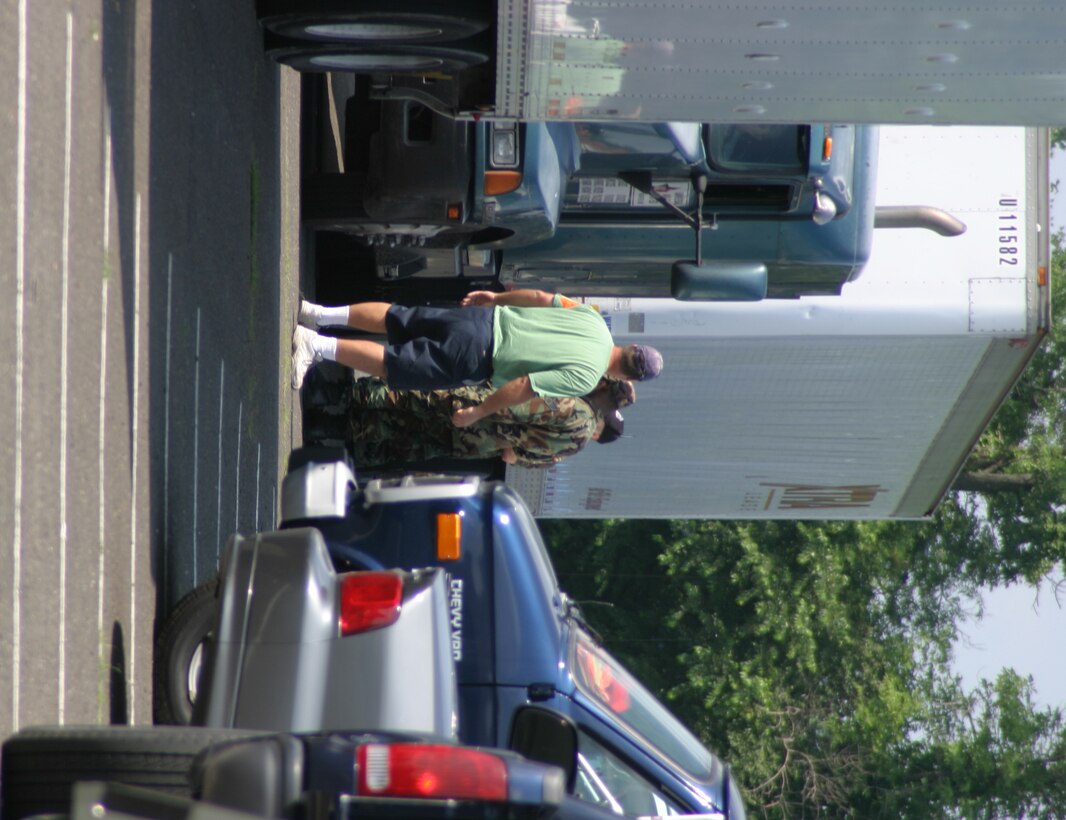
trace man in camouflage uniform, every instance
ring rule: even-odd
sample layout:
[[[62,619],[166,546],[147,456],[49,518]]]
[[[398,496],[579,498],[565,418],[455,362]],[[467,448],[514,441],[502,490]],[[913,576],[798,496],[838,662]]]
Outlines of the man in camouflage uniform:
[[[492,389],[485,387],[464,387],[451,390],[415,391],[389,389],[384,380],[368,378],[355,381],[348,415],[349,427],[346,443],[358,467],[389,467],[441,458],[484,458],[501,457],[507,462],[529,467],[547,467],[581,450],[590,441],[598,438],[606,419],[619,432],[621,419],[616,410],[633,402],[635,393],[630,382],[604,380],[590,396],[578,398],[535,398],[502,410],[465,428],[457,428],[450,419],[457,408],[479,405]]]

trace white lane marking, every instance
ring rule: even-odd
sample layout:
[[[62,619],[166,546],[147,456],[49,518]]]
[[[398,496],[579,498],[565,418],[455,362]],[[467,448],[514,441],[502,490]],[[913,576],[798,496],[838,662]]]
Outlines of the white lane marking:
[[[239,531],[240,482],[241,463],[240,459],[243,406],[243,401],[240,401],[238,410],[237,431],[236,441],[237,443],[235,481],[235,518],[234,531]]]
[[[26,182],[26,125],[27,77],[26,0],[18,0],[17,117],[16,224],[15,365],[15,406],[12,570],[13,593],[12,600],[12,681],[11,686],[12,732],[19,730],[21,652],[21,511],[22,489],[22,406],[24,351],[23,347],[25,251],[24,247]]]
[[[100,368],[98,422],[98,477],[99,499],[98,526],[98,585],[97,608],[98,667],[101,671],[98,679],[97,722],[102,722],[104,718],[103,710],[108,681],[106,671],[109,646],[104,636],[105,555],[106,463],[106,388],[108,287],[110,274],[109,240],[111,155],[110,112],[105,105],[104,120],[104,219],[102,243],[104,258],[104,275],[102,280],[101,303]]]
[[[65,723],[66,622],[67,539],[68,535],[67,520],[68,405],[69,279],[71,156],[72,150],[72,64],[73,56],[72,13],[68,11],[66,22],[66,60],[63,213],[61,264],[61,295],[60,398],[59,421],[60,426],[59,477],[59,567],[58,710],[57,718],[60,725]]]
[[[108,669],[109,640],[105,638],[104,627],[105,572],[106,564],[106,527],[105,523],[106,495],[106,387],[108,282],[105,277],[102,286],[101,309],[100,380],[99,389],[100,397],[98,439],[98,475],[99,497],[98,532],[99,551],[98,560],[97,632],[98,636],[98,664],[101,672],[98,684],[98,698],[97,721],[102,722],[104,718],[103,709],[108,683],[108,675],[102,671]]]
[[[164,407],[163,497],[162,502],[163,527],[162,548],[162,579],[163,599],[166,600],[169,556],[169,445],[170,421],[169,416],[170,394],[170,367],[172,312],[172,284],[173,252],[168,252],[167,275],[166,322],[165,326]]]
[[[224,388],[225,382],[225,367],[224,360],[220,360],[220,378],[217,446],[218,452],[216,488],[217,486],[216,505],[216,519],[215,560],[217,565],[220,547],[221,527],[222,479],[222,444]]]
[[[137,521],[139,433],[140,376],[141,290],[141,196],[138,192],[135,197],[134,252],[134,286],[133,381],[132,434],[130,526],[130,609],[129,632],[130,657],[128,681],[129,699],[129,724],[136,724],[136,685],[137,681],[136,654],[137,643],[136,636],[137,613],[136,606],[137,594]]]
[[[194,364],[194,386],[193,397],[194,411],[193,422],[194,426],[193,435],[193,483],[192,528],[193,589],[198,586],[198,519],[197,515],[198,483],[198,437],[200,348],[201,309],[198,305],[196,313],[196,330]]]
[[[259,532],[259,494],[261,479],[260,473],[261,459],[261,444],[257,442],[256,447],[257,454],[256,459],[256,474],[255,511],[254,519],[255,523],[255,531]]]

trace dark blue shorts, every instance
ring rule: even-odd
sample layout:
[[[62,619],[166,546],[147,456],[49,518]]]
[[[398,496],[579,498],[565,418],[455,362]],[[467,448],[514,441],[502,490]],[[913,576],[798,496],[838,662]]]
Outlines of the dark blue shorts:
[[[426,307],[408,307],[393,305],[387,310],[385,323],[388,342],[385,348],[384,361],[388,386],[398,389],[446,389],[486,382],[492,375],[493,311],[491,307],[448,308]]]

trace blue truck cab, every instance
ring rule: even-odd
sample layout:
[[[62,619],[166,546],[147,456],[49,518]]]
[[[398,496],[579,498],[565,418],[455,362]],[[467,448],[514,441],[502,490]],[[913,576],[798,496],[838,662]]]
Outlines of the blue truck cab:
[[[282,528],[314,527],[324,538],[338,570],[439,567],[447,572],[450,650],[458,683],[458,737],[467,744],[509,748],[515,716],[530,705],[547,708],[573,722],[578,732],[578,767],[572,790],[576,796],[621,815],[694,814],[744,818],[743,800],[726,764],[709,751],[607,651],[559,585],[535,520],[520,498],[507,486],[470,477],[408,477],[390,480],[375,479],[358,488],[346,461],[306,463],[291,470],[282,487]]]
[[[875,127],[840,125],[750,125],[622,122],[529,124],[515,133],[530,142],[524,161],[523,184],[512,194],[476,197],[475,216],[486,224],[524,228],[489,245],[503,250],[499,281],[506,287],[532,287],[577,295],[702,297],[686,292],[671,274],[676,261],[697,258],[692,216],[697,208],[697,184],[706,184],[702,197],[702,256],[708,276],[727,275],[731,266],[765,266],[769,298],[838,294],[843,283],[857,278],[869,256],[875,215],[874,186],[877,134]],[[488,172],[499,126],[482,127]],[[543,147],[550,138],[555,157]]]
[[[857,276],[871,251],[877,127],[835,124],[737,125],[690,122],[527,122],[453,119],[410,99],[377,99],[365,88],[349,98],[344,173],[308,175],[303,182],[303,219],[313,229],[345,232],[368,250],[381,280],[476,279],[477,286],[528,287],[610,296],[674,296],[678,298],[757,298],[839,293],[842,284]],[[734,279],[764,280],[762,291],[739,296],[714,291],[715,282]],[[675,273],[674,263],[702,263]]]

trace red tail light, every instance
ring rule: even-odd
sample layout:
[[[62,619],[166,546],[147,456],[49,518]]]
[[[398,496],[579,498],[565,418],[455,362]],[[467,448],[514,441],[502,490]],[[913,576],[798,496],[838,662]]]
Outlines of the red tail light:
[[[367,744],[357,749],[357,790],[360,795],[405,798],[505,801],[508,795],[507,770],[504,761],[491,754],[472,749],[442,745],[394,744]]]
[[[402,577],[396,574],[384,572],[357,572],[340,576],[340,597],[339,630],[342,637],[390,625],[398,619],[400,613],[403,589]]]

